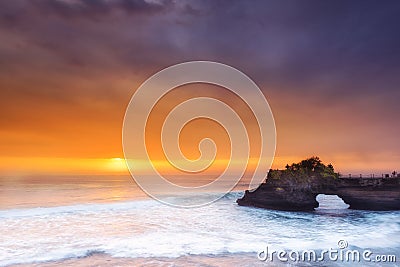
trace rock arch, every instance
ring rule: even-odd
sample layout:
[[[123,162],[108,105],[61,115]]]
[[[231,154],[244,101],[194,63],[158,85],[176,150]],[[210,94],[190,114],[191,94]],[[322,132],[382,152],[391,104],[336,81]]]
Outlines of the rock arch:
[[[294,211],[312,211],[320,205],[316,199],[318,194],[332,195],[336,195],[349,205],[349,209],[371,210],[400,210],[400,178],[344,178],[338,179],[336,183],[331,185],[312,183],[306,186],[301,185],[283,183],[278,180],[268,180],[256,189],[252,191],[247,190],[242,198],[237,200],[238,204],[244,206],[252,206],[270,209]]]

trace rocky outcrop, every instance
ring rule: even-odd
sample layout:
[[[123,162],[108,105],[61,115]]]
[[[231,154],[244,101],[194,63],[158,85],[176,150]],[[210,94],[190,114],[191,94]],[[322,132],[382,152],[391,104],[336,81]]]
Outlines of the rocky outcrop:
[[[245,194],[242,198],[237,200],[237,204],[244,206],[251,206],[269,209],[283,210],[288,211],[309,211],[313,210],[319,206],[319,204],[316,200],[317,194],[311,192],[297,191],[290,188],[271,185],[267,183],[263,183],[265,184],[260,185],[256,190],[252,192],[248,190],[245,191]]]
[[[350,206],[349,209],[374,210],[400,210],[400,178],[359,178],[353,179],[346,178],[344,179],[340,179],[336,189],[332,191],[322,192],[325,194],[335,194],[342,198],[344,202]]]
[[[318,194],[337,195],[348,205],[350,209],[373,210],[400,210],[400,178],[339,178],[332,183],[324,184],[322,179],[309,179],[310,182],[305,186],[302,184],[298,184],[291,182],[269,179],[253,191],[246,191],[242,198],[237,200],[238,204],[244,206],[251,206],[270,209],[293,211],[311,211],[318,207],[319,203],[315,200]]]

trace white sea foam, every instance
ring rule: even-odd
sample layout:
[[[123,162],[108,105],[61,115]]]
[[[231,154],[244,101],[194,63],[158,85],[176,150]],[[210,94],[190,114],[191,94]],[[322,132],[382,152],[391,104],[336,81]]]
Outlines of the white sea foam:
[[[0,211],[0,265],[20,263],[39,262],[86,256],[95,253],[105,253],[115,257],[177,257],[183,255],[202,255],[207,254],[222,255],[230,253],[257,252],[267,244],[277,249],[282,248],[295,250],[308,249],[327,249],[337,246],[337,240],[346,239],[350,245],[365,248],[391,249],[400,247],[400,212],[372,212],[335,209],[332,198],[326,197],[330,202],[327,210],[323,208],[314,213],[300,213],[273,211],[239,206],[234,203],[240,193],[230,193],[219,201],[208,206],[195,209],[186,209],[170,207],[152,200],[143,200],[103,204],[85,204],[44,208],[12,209]],[[324,202],[324,195],[318,200]],[[183,201],[189,201],[187,196]]]

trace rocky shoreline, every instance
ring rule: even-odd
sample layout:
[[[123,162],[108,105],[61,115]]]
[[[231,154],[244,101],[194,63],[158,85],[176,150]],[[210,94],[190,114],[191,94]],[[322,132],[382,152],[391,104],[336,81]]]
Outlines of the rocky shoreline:
[[[324,184],[319,180],[311,181],[306,188],[302,185],[298,187],[294,184],[279,180],[269,179],[253,191],[247,190],[242,198],[237,200],[237,203],[242,206],[252,206],[261,208],[290,211],[312,211],[320,205],[316,199],[317,194],[335,195],[339,196],[351,209],[368,210],[400,210],[400,178],[339,178],[332,183],[328,184]]]
[[[268,174],[266,181],[256,189],[252,191],[247,190],[242,198],[237,200],[238,204],[244,206],[251,206],[270,209],[293,211],[312,211],[320,205],[316,199],[318,194],[336,195],[349,205],[349,209],[372,210],[400,210],[400,177],[364,178],[341,178],[340,174],[335,172],[332,164],[325,165],[318,157],[312,157],[287,166],[282,170],[275,170],[271,169]]]

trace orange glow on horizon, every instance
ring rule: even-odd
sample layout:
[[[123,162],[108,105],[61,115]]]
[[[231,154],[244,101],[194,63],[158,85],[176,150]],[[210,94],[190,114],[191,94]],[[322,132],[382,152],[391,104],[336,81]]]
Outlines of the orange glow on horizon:
[[[39,157],[0,157],[0,174],[8,176],[12,176],[38,174],[65,175],[72,174],[91,174],[95,175],[100,174],[118,175],[121,174],[128,175],[129,171],[126,165],[125,159],[117,157],[115,158],[61,158]],[[370,164],[374,165],[375,169],[370,172],[360,172],[364,174],[373,173],[378,174],[391,172],[391,166],[396,166],[396,159],[390,162],[384,160],[366,164],[363,160],[354,155],[336,155],[328,160],[322,156],[321,159],[326,163],[333,163],[335,170],[344,174],[350,173],[357,174],[359,170],[367,170]],[[176,170],[168,161],[158,160],[153,160],[151,164],[163,175],[188,175]],[[280,169],[284,168],[286,164],[297,162],[312,155],[289,157],[275,157],[271,168],[276,169]],[[211,172],[198,173],[198,175],[208,174],[213,175],[219,175],[224,170],[228,163],[228,159],[220,159],[213,162],[214,167]],[[254,170],[258,159],[251,158],[248,163],[248,171]],[[146,173],[146,169],[136,170],[142,173]],[[237,162],[232,162],[233,166],[238,165]],[[348,162],[352,162],[352,166],[350,169]],[[137,162],[140,167],[140,159]]]
[[[64,103],[58,104],[42,98],[43,105],[39,106],[38,102],[19,99],[12,107],[17,105],[23,109],[13,111],[12,115],[17,116],[6,121],[0,135],[0,174],[11,175],[50,174],[129,174],[122,156],[121,139],[122,122],[126,104],[132,92],[128,89],[123,97],[114,103],[89,101],[77,110],[72,109]],[[272,168],[284,168],[284,166],[311,156],[319,156],[324,163],[332,163],[337,171],[344,173],[374,173],[390,172],[396,169],[400,160],[397,152],[387,149],[391,144],[391,140],[377,137],[387,132],[365,129],[361,129],[363,133],[349,121],[347,112],[341,111],[331,114],[331,120],[320,120],[317,128],[307,116],[323,116],[312,111],[314,107],[306,102],[295,101],[295,97],[286,96],[282,98],[273,95],[266,98],[272,102],[271,107],[274,113],[277,130],[277,149]],[[196,86],[193,95],[187,90],[178,90],[170,94],[152,114],[147,143],[151,158],[156,168],[167,174],[179,174],[169,164],[162,153],[160,135],[163,119],[169,111],[180,102],[193,96],[209,96],[226,101],[225,93],[221,93],[220,88],[204,87]],[[205,120],[196,120],[184,127],[180,139],[182,151],[187,158],[194,159],[199,156],[198,143],[202,138],[209,137],[216,141],[217,147],[217,156],[215,165],[212,169],[213,173],[220,172],[225,168],[229,149],[226,132],[213,122]],[[228,104],[236,108],[243,116],[250,131],[253,149],[257,149],[260,140],[257,140],[249,110],[237,99],[228,97]],[[325,117],[330,117],[329,109],[319,109]],[[369,134],[373,134],[380,143],[370,142]],[[115,83],[114,87],[127,88],[132,85]],[[343,128],[335,129],[332,121],[340,122]],[[18,123],[18,116],[24,116],[25,124]],[[278,104],[283,98],[286,104],[284,109]],[[257,154],[253,151],[250,156],[256,158]],[[89,86],[97,87],[98,83]],[[59,116],[64,116],[61,121]]]

